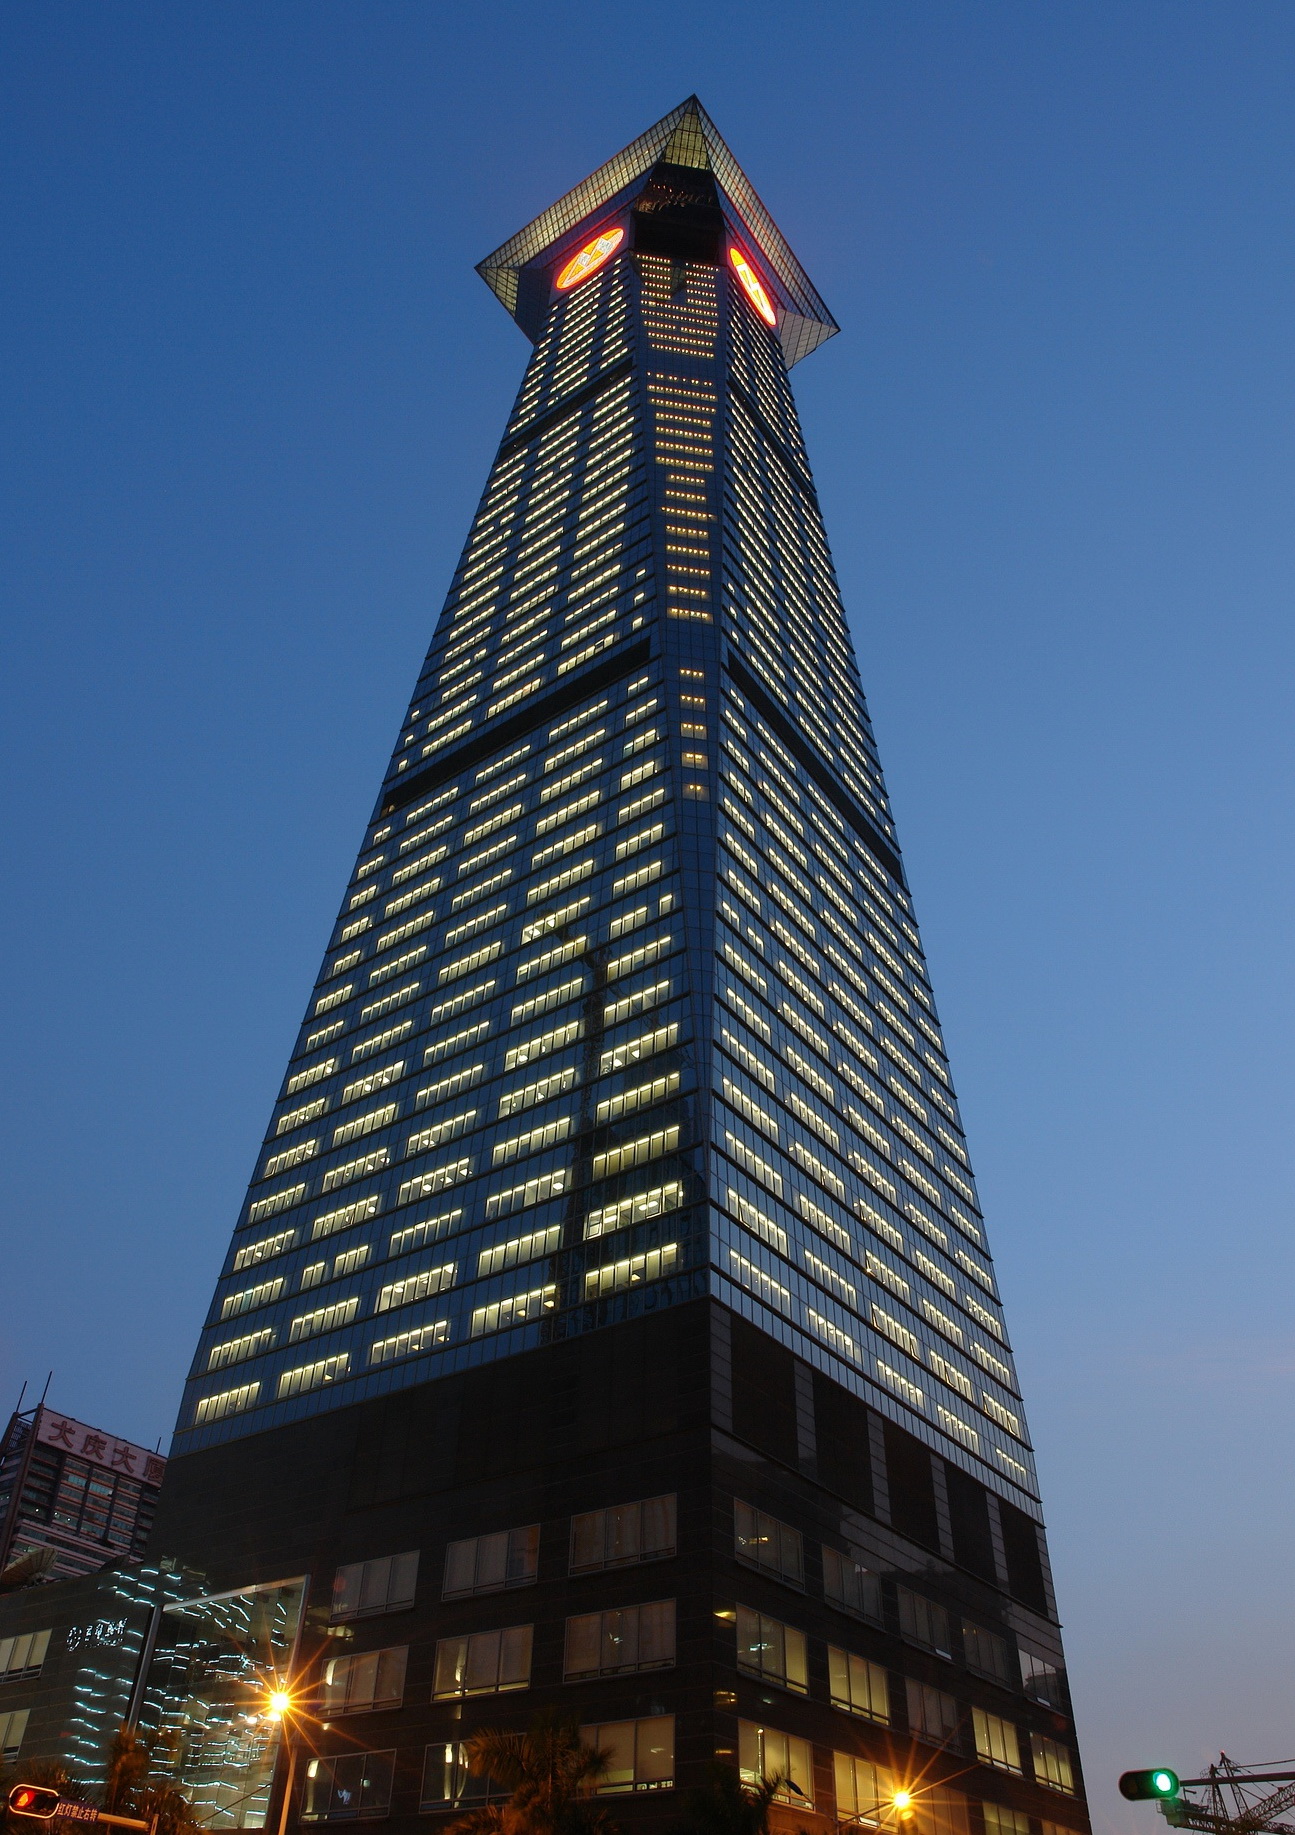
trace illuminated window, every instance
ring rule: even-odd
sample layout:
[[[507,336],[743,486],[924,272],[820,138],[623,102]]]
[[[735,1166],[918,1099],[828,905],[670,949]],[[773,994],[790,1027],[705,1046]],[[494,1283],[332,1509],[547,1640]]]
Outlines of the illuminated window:
[[[597,1794],[620,1793],[671,1788],[674,1780],[674,1720],[671,1715],[651,1718],[581,1726],[579,1730],[583,1743],[610,1753],[608,1767],[593,1788]]]
[[[786,1781],[777,1793],[777,1800],[804,1809],[812,1809],[814,1802],[812,1751],[809,1742],[763,1725],[742,1720],[739,1724],[739,1772],[744,1783],[758,1785],[778,1775]]]
[[[891,1717],[890,1710],[888,1676],[884,1668],[856,1654],[837,1647],[829,1646],[828,1654],[830,1693],[833,1705],[861,1717],[888,1724]]]
[[[889,1769],[846,1753],[836,1752],[833,1755],[837,1818],[867,1827],[879,1825],[884,1820],[893,1825],[892,1800],[896,1786],[894,1775]]]
[[[655,1248],[588,1270],[585,1275],[584,1298],[590,1300],[654,1281],[673,1273],[679,1260],[679,1244],[667,1243]]]
[[[284,1252],[295,1244],[297,1233],[296,1229],[289,1229],[243,1247],[236,1252],[232,1272],[239,1272],[248,1267],[255,1266]]]
[[[1035,1781],[1050,1788],[1072,1794],[1076,1791],[1070,1754],[1066,1747],[1038,1733],[1030,1735]]]
[[[475,1309],[471,1317],[470,1334],[475,1337],[531,1322],[556,1307],[558,1289],[553,1283],[543,1287],[515,1294]],[[561,1188],[561,1174],[551,1174],[502,1195],[522,1203],[537,1202]]]
[[[286,1285],[284,1277],[280,1276],[249,1289],[227,1295],[222,1305],[221,1316],[222,1320],[271,1303],[281,1297]]]
[[[1011,1772],[1021,1773],[1022,1767],[1017,1729],[1013,1724],[980,1708],[974,1708],[972,1714],[976,1753],[983,1762]]]
[[[51,1635],[51,1630],[42,1630],[0,1639],[0,1681],[11,1682],[33,1678],[40,1675],[45,1659]]]
[[[462,1743],[428,1745],[425,1752],[419,1810],[455,1807],[478,1807],[501,1800],[512,1793],[487,1776],[475,1776],[468,1769],[466,1746]]]
[[[266,1327],[258,1331],[224,1343],[212,1346],[208,1355],[207,1370],[211,1372],[227,1367],[262,1353],[271,1347],[276,1339],[273,1328]]]
[[[533,1626],[524,1625],[441,1640],[437,1643],[433,1698],[438,1700],[506,1692],[529,1687]]]
[[[31,1710],[24,1708],[0,1713],[0,1762],[11,1764],[17,1761]]]
[[[259,1396],[260,1382],[253,1382],[233,1389],[203,1398],[196,1404],[194,1424],[200,1426],[222,1419],[231,1414],[241,1412],[253,1406]]]
[[[324,1668],[322,1710],[325,1715],[340,1715],[401,1706],[408,1653],[407,1647],[396,1647],[331,1660]]]

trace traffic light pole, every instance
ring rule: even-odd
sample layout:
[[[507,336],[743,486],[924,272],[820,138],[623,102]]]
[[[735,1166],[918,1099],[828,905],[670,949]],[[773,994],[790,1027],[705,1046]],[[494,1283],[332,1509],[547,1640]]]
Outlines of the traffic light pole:
[[[1295,1769],[1249,1770],[1222,1754],[1204,1777],[1181,1779],[1166,1767],[1123,1773],[1119,1780],[1120,1793],[1129,1800],[1155,1800],[1171,1828],[1195,1830],[1202,1835],[1295,1835],[1293,1824],[1278,1819],[1295,1808]],[[1188,1790],[1209,1793],[1203,1798],[1183,1795]]]
[[[92,1804],[61,1797],[55,1788],[18,1783],[11,1788],[7,1801],[10,1812],[27,1820],[47,1824],[57,1821],[104,1824],[142,1832],[146,1835],[156,1835],[158,1819],[156,1813],[150,1820],[122,1816],[100,1810]]]

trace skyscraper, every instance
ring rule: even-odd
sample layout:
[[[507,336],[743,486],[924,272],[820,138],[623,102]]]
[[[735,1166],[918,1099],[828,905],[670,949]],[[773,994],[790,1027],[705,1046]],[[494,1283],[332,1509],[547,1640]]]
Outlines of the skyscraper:
[[[1032,1456],[935,1004],[787,372],[838,327],[711,122],[692,98],[503,245],[479,271],[535,345],[307,1007],[187,1386],[152,1547],[230,1588],[310,1577],[300,1663],[322,1718],[297,1809],[306,1819],[448,1811],[488,1790],[462,1768],[470,1731],[563,1706],[609,1748],[621,1819],[666,1827],[716,1755],[750,1779],[779,1773],[797,1826],[904,1824],[893,1791],[910,1790],[915,1835],[1049,1835],[1086,1826]]]

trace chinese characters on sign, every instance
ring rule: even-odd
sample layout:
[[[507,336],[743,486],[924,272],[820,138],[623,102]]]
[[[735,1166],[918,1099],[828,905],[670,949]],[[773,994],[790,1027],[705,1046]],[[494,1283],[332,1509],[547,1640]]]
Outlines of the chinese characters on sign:
[[[36,1438],[40,1443],[61,1449],[106,1468],[139,1479],[148,1484],[160,1485],[167,1461],[161,1456],[137,1445],[116,1438],[42,1406],[36,1413]]]
[[[127,1621],[123,1618],[115,1620],[99,1619],[87,1625],[69,1627],[66,1634],[66,1646],[69,1652],[92,1645],[112,1646],[121,1643],[127,1629]]]

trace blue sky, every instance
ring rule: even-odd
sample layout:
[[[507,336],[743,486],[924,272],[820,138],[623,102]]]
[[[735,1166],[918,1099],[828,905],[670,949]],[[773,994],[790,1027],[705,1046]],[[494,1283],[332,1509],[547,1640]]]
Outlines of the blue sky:
[[[520,336],[471,270],[475,260],[694,88],[699,92],[844,327],[795,379],[922,921],[1027,1392],[1099,1831],[1151,1835],[1153,1813],[1113,1795],[1123,1765],[1288,1753],[1291,1465],[1291,694],[1295,447],[1295,11],[1280,4],[871,4],[440,5],[402,0],[102,5],[3,4],[4,475],[5,1085],[6,1306],[0,1404],[54,1364],[57,1405],[150,1443],[170,1432],[180,1381],[339,895],[526,353]]]

